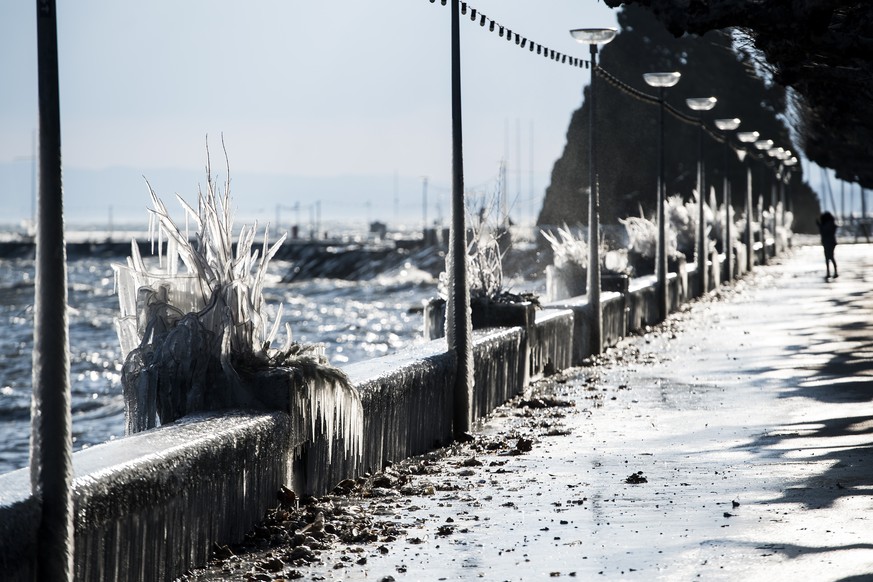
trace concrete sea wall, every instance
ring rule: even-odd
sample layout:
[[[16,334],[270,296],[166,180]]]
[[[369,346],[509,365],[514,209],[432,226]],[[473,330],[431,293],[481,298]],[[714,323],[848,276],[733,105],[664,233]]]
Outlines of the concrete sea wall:
[[[289,415],[283,412],[192,416],[173,424],[74,453],[75,573],[77,580],[169,580],[206,561],[213,545],[240,541],[274,503],[279,486],[288,485],[299,493],[321,494],[343,479],[382,468],[386,464],[451,443],[455,357],[438,338],[395,354],[344,368],[361,395],[363,410],[363,449],[360,459],[337,453],[345,448],[323,436],[300,435]],[[475,384],[471,400],[474,418],[480,419],[512,397],[522,394],[531,381],[580,363],[591,354],[590,309],[584,296],[544,305],[527,326],[481,329],[474,333]],[[0,569],[4,580],[33,580],[39,498],[31,494],[27,469],[0,475]],[[603,344],[613,345],[630,332],[659,321],[654,276],[631,280],[626,293],[603,292]],[[672,311],[699,292],[695,268],[669,276],[669,304]]]

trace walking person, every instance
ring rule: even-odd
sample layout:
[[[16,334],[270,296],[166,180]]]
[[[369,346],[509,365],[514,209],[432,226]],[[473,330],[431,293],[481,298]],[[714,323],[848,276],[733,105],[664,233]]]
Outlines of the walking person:
[[[826,280],[831,279],[830,267],[833,263],[833,277],[835,280],[838,276],[837,265],[834,256],[835,247],[837,243],[836,236],[837,226],[833,215],[829,212],[824,212],[817,222],[820,232],[821,242],[824,252],[826,264]]]

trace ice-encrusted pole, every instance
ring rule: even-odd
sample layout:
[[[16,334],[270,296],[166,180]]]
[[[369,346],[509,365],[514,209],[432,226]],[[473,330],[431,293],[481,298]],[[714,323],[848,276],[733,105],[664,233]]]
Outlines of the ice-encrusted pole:
[[[452,0],[451,11],[452,105],[452,134],[453,138],[452,167],[453,174],[452,195],[452,223],[447,271],[449,278],[449,288],[447,304],[446,335],[449,349],[454,349],[457,358],[454,403],[454,419],[453,430],[456,438],[469,431],[471,426],[471,395],[473,383],[472,330],[470,307],[470,294],[467,282],[467,251],[463,167],[460,50],[459,0]]]
[[[67,581],[72,579],[73,563],[72,460],[68,330],[67,311],[67,281],[63,215],[56,10],[54,0],[37,0],[39,140],[40,180],[37,223],[32,407],[30,469],[32,490],[42,504],[37,536],[36,580]]]

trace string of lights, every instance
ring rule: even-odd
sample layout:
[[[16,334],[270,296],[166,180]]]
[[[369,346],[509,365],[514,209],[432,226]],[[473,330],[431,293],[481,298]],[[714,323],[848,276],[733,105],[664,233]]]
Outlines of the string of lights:
[[[460,2],[460,15],[468,15],[471,21],[480,25],[480,27],[494,33],[521,48],[556,62],[574,67],[589,69],[591,65],[590,60],[570,56],[533,41],[501,24],[470,5],[468,2]],[[637,89],[622,81],[598,65],[595,72],[612,86],[631,97],[646,103],[657,105],[659,101],[658,97]],[[725,135],[712,129],[698,118],[688,114],[665,102],[665,110],[678,120],[691,125],[702,126],[704,131],[709,137],[717,142],[722,143],[727,139]],[[449,0],[440,0],[441,5],[446,6]],[[437,0],[428,0],[433,4]]]
[[[659,100],[657,96],[646,93],[635,88],[622,81],[598,65],[596,69],[596,73],[611,85],[623,92],[638,100],[651,104],[658,104]],[[665,102],[665,110],[679,120],[690,125],[701,125],[706,133],[714,140],[723,144],[726,139],[724,135],[715,131],[697,118],[682,111],[670,104]]]
[[[501,24],[465,2],[461,2],[460,11],[463,16],[469,15],[470,20],[479,24],[481,28],[485,29],[492,33],[497,33],[500,38],[504,38],[509,43],[514,42],[519,49],[526,49],[530,52],[556,62],[574,67],[590,69],[590,61],[565,54],[533,41]],[[441,5],[447,5],[447,0],[440,0]],[[432,4],[437,0],[430,0]]]

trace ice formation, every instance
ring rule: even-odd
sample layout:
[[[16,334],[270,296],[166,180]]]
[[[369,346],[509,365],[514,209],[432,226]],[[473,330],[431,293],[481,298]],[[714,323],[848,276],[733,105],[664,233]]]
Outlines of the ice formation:
[[[322,346],[294,343],[288,324],[282,348],[271,347],[277,335],[282,314],[281,305],[274,323],[270,324],[262,291],[269,261],[284,241],[284,236],[268,248],[266,228],[260,250],[254,248],[257,226],[243,226],[234,245],[228,181],[221,195],[207,168],[207,192],[199,194],[197,210],[177,196],[185,211],[185,233],[175,223],[151,186],[150,237],[158,246],[158,267],[149,269],[134,242],[126,265],[114,265],[121,313],[116,325],[124,362],[122,377],[128,433],[138,432],[179,418],[191,412],[232,408],[283,408],[302,417],[303,426],[313,434],[322,429],[330,442],[336,433],[342,438],[348,451],[359,452],[363,420],[360,398],[342,371],[329,365]],[[187,226],[189,219],[198,227],[193,241],[188,237]],[[164,238],[167,242],[165,255],[161,253]]]

